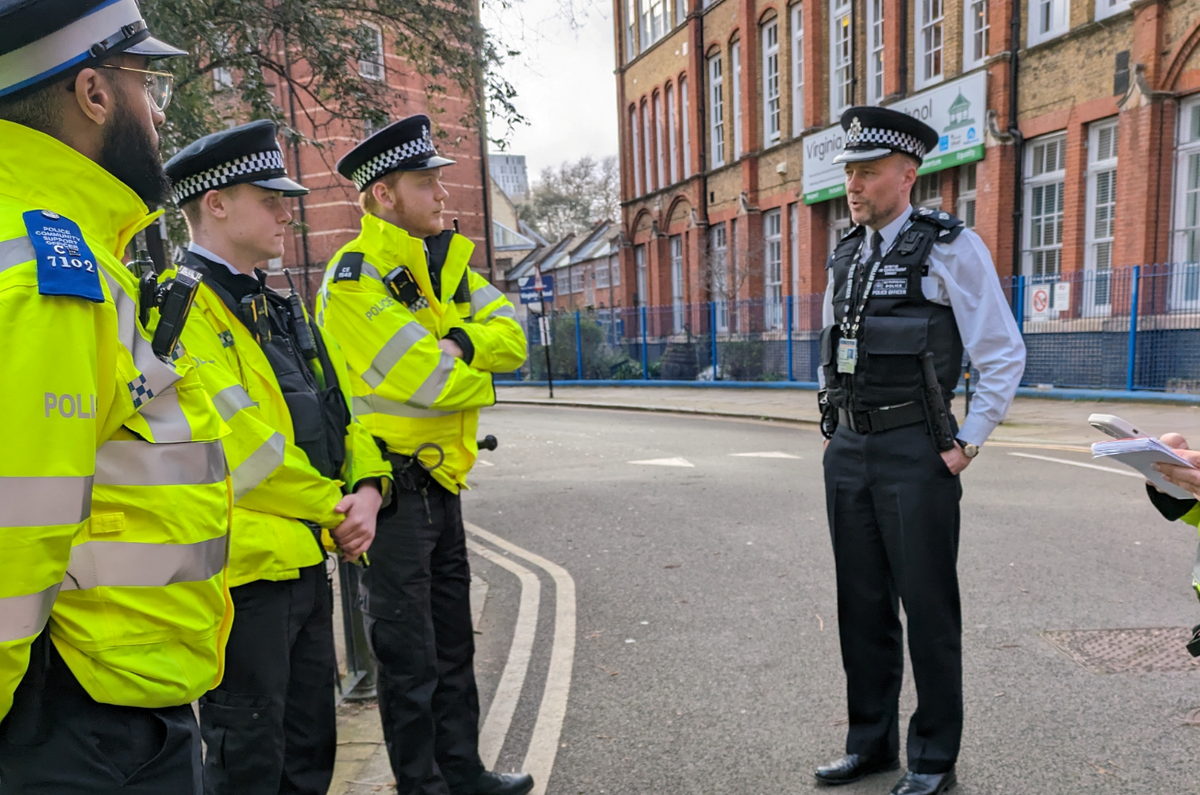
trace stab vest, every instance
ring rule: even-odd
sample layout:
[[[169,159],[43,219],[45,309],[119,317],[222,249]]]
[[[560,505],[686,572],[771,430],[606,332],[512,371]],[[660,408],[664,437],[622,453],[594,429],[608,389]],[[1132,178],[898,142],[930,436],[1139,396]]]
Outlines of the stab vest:
[[[278,382],[292,420],[295,443],[307,456],[311,465],[325,478],[338,479],[346,459],[345,437],[352,417],[321,335],[306,315],[301,330],[286,298],[263,285],[261,295],[266,298],[267,316],[254,320],[248,306],[249,295],[239,304],[230,293],[212,278],[210,267],[189,251],[186,264],[205,275],[205,282],[258,341]],[[312,351],[301,351],[300,338],[312,339]]]
[[[934,244],[952,242],[964,229],[961,221],[948,213],[914,209],[910,223],[883,257],[857,332],[857,362],[854,374],[837,373],[836,352],[842,335],[841,324],[846,315],[855,311],[871,269],[864,263],[854,267],[867,232],[865,227],[857,226],[840,240],[826,267],[833,285],[834,324],[823,329],[820,342],[821,361],[830,405],[853,411],[863,411],[923,400],[923,380],[920,356],[932,351],[939,384],[948,405],[962,371],[963,343],[951,308],[929,301],[922,292],[922,277],[928,275],[928,258]]]

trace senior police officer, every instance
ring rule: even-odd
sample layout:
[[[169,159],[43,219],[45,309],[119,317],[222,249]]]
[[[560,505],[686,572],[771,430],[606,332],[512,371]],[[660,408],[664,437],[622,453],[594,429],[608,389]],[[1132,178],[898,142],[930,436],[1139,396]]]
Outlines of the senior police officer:
[[[201,743],[190,703],[220,681],[230,618],[224,570],[230,493],[220,438],[227,432],[187,358],[178,358],[177,337],[196,285],[194,273],[144,293],[119,260],[134,235],[158,218],[147,209],[166,199],[157,133],[170,92],[170,75],[149,69],[151,59],[184,53],[151,37],[134,0],[0,0],[0,339],[0,415],[5,419],[6,451],[0,463],[0,794],[199,793]],[[159,300],[161,321],[148,323]]]
[[[855,107],[841,117],[847,145],[836,161],[845,164],[847,199],[854,226],[830,256],[821,345],[822,415],[827,442],[824,460],[827,506],[836,566],[840,641],[847,684],[849,723],[845,756],[816,770],[820,783],[842,784],[899,767],[899,697],[903,667],[903,642],[897,602],[905,608],[918,707],[909,724],[907,745],[908,771],[892,790],[892,795],[933,795],[953,787],[962,728],[961,615],[956,566],[959,531],[960,475],[1008,411],[1024,368],[1025,349],[988,252],[976,234],[947,212],[913,209],[908,200],[923,157],[938,143],[934,129],[900,112],[876,107]],[[960,431],[948,408],[961,373],[964,347],[980,372],[977,396]]]
[[[185,216],[192,239],[181,263],[204,278],[182,338],[204,384],[232,432],[224,441],[235,494],[229,580],[236,609],[223,683],[200,700],[201,729],[210,751],[205,761],[205,791],[211,795],[325,794],[331,781],[336,753],[335,681],[337,672],[333,641],[332,606],[325,569],[322,530],[330,532],[346,559],[356,559],[369,547],[390,470],[369,432],[351,417],[349,382],[343,357],[335,342],[315,328],[295,291],[286,299],[267,286],[259,265],[284,254],[284,236],[291,218],[284,197],[304,195],[307,189],[288,178],[274,123],[265,119],[206,136],[183,149],[165,165],[175,200]]]
[[[419,115],[396,122],[359,144],[338,163],[338,172],[356,184],[364,212],[361,234],[332,258],[318,301],[318,321],[340,341],[348,360],[355,409],[372,433],[385,443],[394,468],[398,508],[391,519],[382,519],[363,581],[369,641],[378,666],[379,707],[388,751],[400,795],[522,794],[534,786],[529,775],[500,775],[484,770],[477,750],[479,707],[473,667],[474,645],[469,602],[469,573],[459,494],[476,457],[479,409],[496,402],[491,373],[513,371],[525,360],[526,342],[512,306],[499,291],[467,267],[474,244],[442,225],[446,192],[440,180],[442,168],[455,164],[435,152],[429,118]]]

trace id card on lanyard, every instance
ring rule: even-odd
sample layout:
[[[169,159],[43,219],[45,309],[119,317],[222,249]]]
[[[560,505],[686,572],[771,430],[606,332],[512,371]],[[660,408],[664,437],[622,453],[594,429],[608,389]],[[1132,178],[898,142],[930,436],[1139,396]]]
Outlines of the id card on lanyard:
[[[857,339],[852,339],[842,338],[838,340],[838,345],[836,357],[837,372],[845,374],[854,374],[857,361]]]

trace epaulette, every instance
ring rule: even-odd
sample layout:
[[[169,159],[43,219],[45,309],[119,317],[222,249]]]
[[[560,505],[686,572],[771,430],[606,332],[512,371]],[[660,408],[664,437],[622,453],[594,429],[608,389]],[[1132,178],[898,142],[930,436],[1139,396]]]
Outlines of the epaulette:
[[[99,263],[84,239],[83,233],[75,222],[50,210],[33,210],[23,213],[24,224],[37,261],[38,287],[40,296],[67,296],[83,298],[101,304],[105,299],[100,280]]]
[[[923,207],[915,210],[914,215],[914,221],[924,221],[932,224],[939,228],[935,243],[948,243],[953,241],[965,227],[964,222],[955,216],[947,212]]]
[[[866,227],[862,225],[857,225],[850,228],[838,241],[838,245],[852,238],[865,234]]]
[[[359,281],[364,260],[364,256],[362,252],[348,252],[339,259],[334,271],[333,282],[348,281]]]

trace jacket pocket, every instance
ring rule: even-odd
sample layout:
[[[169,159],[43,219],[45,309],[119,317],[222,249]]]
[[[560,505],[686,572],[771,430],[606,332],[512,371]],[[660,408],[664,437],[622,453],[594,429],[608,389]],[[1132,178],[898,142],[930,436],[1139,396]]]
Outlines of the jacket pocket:
[[[890,316],[864,318],[859,364],[868,383],[873,385],[872,392],[878,392],[877,402],[882,405],[919,398],[923,380],[919,357],[928,347],[928,319]]]

